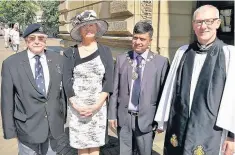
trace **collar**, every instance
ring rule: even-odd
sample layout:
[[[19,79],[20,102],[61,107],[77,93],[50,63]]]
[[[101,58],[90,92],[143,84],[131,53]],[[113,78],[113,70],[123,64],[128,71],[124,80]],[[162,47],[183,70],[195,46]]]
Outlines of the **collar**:
[[[138,55],[141,55],[145,61],[146,60],[147,60],[148,55],[149,51],[149,49],[146,50],[146,51],[141,54],[138,54],[138,53],[134,51],[133,54],[134,52],[133,57],[134,61]]]
[[[27,52],[29,60],[34,59],[34,56],[37,54],[35,54],[28,49]],[[45,59],[46,59],[46,57],[45,52],[43,52],[39,54],[40,58]]]
[[[210,47],[212,47],[214,43],[217,39],[216,37],[215,40],[208,44],[204,45],[200,44],[198,41],[196,42],[199,49],[199,53],[202,52],[202,53],[210,49]]]

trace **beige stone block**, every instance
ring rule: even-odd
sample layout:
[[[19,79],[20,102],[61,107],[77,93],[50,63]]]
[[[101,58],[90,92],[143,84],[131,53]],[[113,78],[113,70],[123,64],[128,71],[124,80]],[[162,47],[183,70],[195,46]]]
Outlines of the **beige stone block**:
[[[183,45],[188,44],[190,43],[191,37],[192,36],[186,37],[164,37],[160,36],[162,37],[158,36],[160,37],[153,37],[153,39],[151,45],[157,46],[160,47],[165,47],[178,48]]]
[[[112,1],[110,4],[110,11],[111,17],[115,17],[119,16],[117,17],[124,16],[130,16],[134,14],[134,1],[130,1],[124,0],[122,1]]]
[[[83,7],[84,5],[84,0],[74,1],[67,0],[68,2],[68,6],[70,11],[71,10]]]
[[[107,22],[109,23],[109,28],[107,34],[118,35],[122,35],[131,36],[132,34],[132,30],[134,26],[134,19],[135,18],[131,17],[127,19],[122,21],[111,21]]]
[[[191,23],[192,19],[190,15],[186,15],[170,14],[160,14],[160,16],[159,17],[156,13],[154,16],[153,14],[153,20],[152,24],[154,28],[155,31],[154,36],[158,36],[156,35],[163,36],[181,36],[179,37],[186,36],[190,36],[192,31],[192,27]]]
[[[191,1],[153,1],[154,6],[153,7],[153,13],[162,14],[184,14],[191,15],[192,13],[193,8],[193,4],[197,2]]]
[[[134,1],[135,11],[135,23],[141,20],[147,20],[152,21],[152,14],[153,16],[152,12],[154,5],[154,1]]]
[[[131,49],[131,39],[133,38],[129,37],[118,37],[108,36],[104,36],[100,38],[97,40],[101,43],[111,47],[115,47],[126,48]]]
[[[134,24],[133,25],[134,25],[138,22],[142,20],[142,17],[139,15],[135,14],[134,17]],[[134,27],[135,26],[133,26],[132,30]]]
[[[160,48],[159,50],[159,54],[163,56],[168,58],[171,63],[173,59],[176,52],[178,48]]]
[[[144,16],[137,14],[136,14],[132,17],[134,17],[134,26],[137,22],[142,21],[144,21],[149,20],[142,17]],[[151,21],[152,23],[153,21],[153,16]],[[155,28],[154,27],[154,29],[155,29]]]
[[[99,18],[104,19],[106,19],[111,18],[110,9],[110,3],[112,2],[108,1],[106,1],[101,3],[100,3],[93,6],[93,7],[95,10]]]
[[[68,1],[65,1],[59,4],[59,8],[58,9],[60,13],[62,13],[68,11],[69,9]]]
[[[127,48],[113,47],[109,46],[112,53],[113,58],[116,59],[117,56],[131,50],[131,48]]]
[[[59,32],[62,33],[69,33],[70,31],[70,29],[69,24],[66,24],[62,26],[59,26]]]

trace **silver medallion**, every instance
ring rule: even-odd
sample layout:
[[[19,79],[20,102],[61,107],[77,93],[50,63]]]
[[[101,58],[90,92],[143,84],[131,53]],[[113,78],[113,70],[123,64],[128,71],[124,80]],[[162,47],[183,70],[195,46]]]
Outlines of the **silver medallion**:
[[[132,73],[132,79],[135,80],[138,78],[138,74],[134,71]]]

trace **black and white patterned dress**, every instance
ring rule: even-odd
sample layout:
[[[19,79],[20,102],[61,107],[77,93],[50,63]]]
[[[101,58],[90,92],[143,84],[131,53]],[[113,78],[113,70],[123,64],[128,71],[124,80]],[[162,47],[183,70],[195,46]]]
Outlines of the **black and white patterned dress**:
[[[96,104],[99,98],[99,96],[102,91],[102,82],[105,72],[105,68],[101,60],[98,50],[87,57],[81,59],[77,51],[75,65],[73,72],[74,79],[73,88],[75,95],[76,96],[72,97],[73,102],[79,106],[84,106]],[[95,147],[99,147],[105,144],[106,121],[107,119],[107,108],[105,102],[100,110],[96,112],[90,117],[82,118],[76,110],[70,106],[68,108],[68,120],[69,124],[70,144],[73,148],[82,149]]]

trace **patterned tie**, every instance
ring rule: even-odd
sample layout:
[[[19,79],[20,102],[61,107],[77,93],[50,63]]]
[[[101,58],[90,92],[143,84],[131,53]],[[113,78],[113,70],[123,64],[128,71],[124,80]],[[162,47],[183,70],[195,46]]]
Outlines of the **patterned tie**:
[[[131,101],[133,105],[137,106],[139,103],[139,99],[141,87],[141,78],[142,68],[138,67],[141,65],[141,60],[142,62],[143,58],[141,55],[138,55],[136,58],[137,64],[136,68],[136,72],[138,75],[138,77],[134,82],[132,90],[132,97]]]
[[[43,71],[43,70],[40,60],[40,56],[38,55],[36,55],[34,56],[36,61],[35,66],[35,81],[39,91],[43,94],[46,95],[45,84],[44,76]]]

